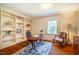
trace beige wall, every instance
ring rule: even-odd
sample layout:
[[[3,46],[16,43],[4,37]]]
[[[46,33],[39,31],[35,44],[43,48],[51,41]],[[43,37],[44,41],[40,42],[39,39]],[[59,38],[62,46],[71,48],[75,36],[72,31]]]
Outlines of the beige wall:
[[[47,34],[47,29],[48,21],[55,20],[57,20],[58,22],[58,26],[59,28],[59,21],[58,21],[57,17],[58,16],[52,16],[48,17],[45,17],[37,19],[39,18],[35,19],[33,19],[32,22],[32,33],[35,34],[39,34],[41,29],[45,30],[44,31],[44,32],[42,33]],[[58,31],[59,31],[59,30],[58,29]]]
[[[7,11],[5,12],[11,13],[15,15],[21,16],[28,19],[32,19],[30,18],[29,17],[17,12],[16,11],[4,6],[0,5],[0,10]]]
[[[75,17],[74,13],[69,13],[71,14],[67,13],[69,14],[62,14],[60,19],[61,21],[60,31],[63,31],[68,33],[68,28],[67,24],[71,24],[71,27],[69,29],[69,38],[72,44],[73,42],[73,37],[75,34],[75,29],[74,29],[76,25],[75,22]]]
[[[39,34],[41,29],[45,30],[44,31],[44,34],[47,34],[47,22],[51,20],[57,20],[58,22],[58,32],[63,32],[63,31],[68,33],[68,29],[67,24],[71,24],[70,32],[69,33],[69,37],[72,44],[73,42],[73,37],[76,33],[75,29],[77,25],[77,27],[78,27],[76,21],[77,23],[77,21],[76,17],[77,19],[76,14],[75,12],[68,13],[70,12],[66,13],[68,12],[64,13],[63,13],[56,16],[45,17],[43,18],[33,19],[32,22],[32,30],[33,34]],[[79,21],[79,20],[78,19],[78,21]],[[79,25],[79,24],[78,23],[78,25]],[[78,29],[79,29],[79,28],[78,28]]]
[[[79,9],[78,9],[76,17],[77,17],[76,26],[77,30],[76,30],[78,37],[79,35]]]

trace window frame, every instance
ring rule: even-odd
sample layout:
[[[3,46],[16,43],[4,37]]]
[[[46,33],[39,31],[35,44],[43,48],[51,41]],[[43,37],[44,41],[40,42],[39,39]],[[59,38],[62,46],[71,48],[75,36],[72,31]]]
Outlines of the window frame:
[[[52,26],[50,27],[47,25],[47,34],[51,34],[49,35],[53,34],[57,34],[58,32],[58,21],[56,20],[51,20],[49,21],[48,22],[48,23],[54,21],[56,21],[56,27],[55,25],[56,29],[56,33],[48,33],[48,28],[53,28]]]

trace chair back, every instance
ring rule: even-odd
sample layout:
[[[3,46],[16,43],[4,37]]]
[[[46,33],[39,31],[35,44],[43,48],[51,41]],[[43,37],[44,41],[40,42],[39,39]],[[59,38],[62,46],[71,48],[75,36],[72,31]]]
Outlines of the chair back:
[[[62,39],[67,39],[67,33],[65,32],[60,32],[59,37],[64,38]]]
[[[27,38],[32,37],[32,35],[30,31],[28,31],[27,30],[26,35]]]

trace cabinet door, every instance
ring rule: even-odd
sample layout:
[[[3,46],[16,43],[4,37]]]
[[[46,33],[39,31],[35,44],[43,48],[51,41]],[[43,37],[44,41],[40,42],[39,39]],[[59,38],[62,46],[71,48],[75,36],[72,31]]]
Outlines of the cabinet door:
[[[74,52],[75,54],[79,54],[79,36],[74,36],[73,40],[74,38]]]

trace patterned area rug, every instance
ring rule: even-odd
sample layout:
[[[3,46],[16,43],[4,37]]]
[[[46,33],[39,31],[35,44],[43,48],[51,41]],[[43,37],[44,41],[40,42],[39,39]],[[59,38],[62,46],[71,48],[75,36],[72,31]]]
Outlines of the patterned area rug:
[[[32,50],[30,50],[30,49],[32,45],[31,44],[27,47],[26,47],[21,51],[18,53],[16,54],[19,55],[48,55],[50,50],[52,46],[52,43],[48,42],[37,42],[36,45],[36,50],[38,51]]]

